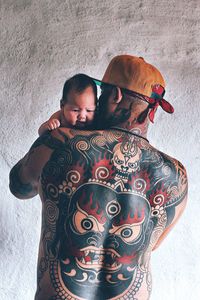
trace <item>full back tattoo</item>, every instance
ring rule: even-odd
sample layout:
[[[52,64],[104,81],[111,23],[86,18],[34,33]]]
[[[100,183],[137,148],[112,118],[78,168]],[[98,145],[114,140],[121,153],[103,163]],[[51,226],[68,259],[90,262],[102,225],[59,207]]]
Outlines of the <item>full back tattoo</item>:
[[[167,226],[171,224],[176,214],[176,209],[186,195],[187,189],[187,182],[184,168],[178,161],[156,150],[143,138],[115,130],[111,130],[87,132],[64,129],[60,129],[40,137],[32,147],[32,151],[42,144],[52,149],[52,154],[43,169],[40,180],[40,194],[43,206],[42,221],[42,229],[38,265],[38,287],[35,299],[39,300],[82,299],[92,300],[115,299],[149,299],[151,288],[151,276],[149,266],[151,251]]]

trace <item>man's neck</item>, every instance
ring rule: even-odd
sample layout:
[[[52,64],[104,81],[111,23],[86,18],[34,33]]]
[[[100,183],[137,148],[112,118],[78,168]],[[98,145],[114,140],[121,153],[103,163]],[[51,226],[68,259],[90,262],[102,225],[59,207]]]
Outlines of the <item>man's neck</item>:
[[[132,133],[136,133],[136,134],[141,136],[142,137],[147,138],[147,134],[149,122],[147,121],[145,121],[141,124],[139,124],[136,120],[132,121],[128,120],[122,123],[115,125],[117,126],[112,126],[112,128],[118,128],[122,130],[130,131]]]

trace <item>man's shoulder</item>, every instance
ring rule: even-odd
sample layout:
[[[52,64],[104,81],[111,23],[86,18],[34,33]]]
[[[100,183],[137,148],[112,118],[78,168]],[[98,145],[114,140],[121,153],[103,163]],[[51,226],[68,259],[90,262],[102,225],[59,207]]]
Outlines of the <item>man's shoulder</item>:
[[[82,137],[83,136],[88,137],[86,136],[97,135],[102,135],[103,131],[95,130],[89,130],[77,129],[64,127],[60,127],[55,130],[51,131],[51,133],[52,137],[56,138],[62,141],[64,141],[66,138],[70,139],[78,136]]]
[[[175,183],[179,188],[182,186],[187,187],[187,174],[186,169],[181,162],[177,159],[159,150],[147,143],[143,143],[139,146],[142,152],[141,163],[141,172],[143,169],[150,173],[156,184],[154,184],[155,188],[162,182],[162,184],[169,187],[171,185]]]
[[[50,137],[56,141],[57,140],[61,142],[69,145],[71,142],[86,141],[93,144],[98,144],[98,139],[94,139],[98,136],[101,140],[103,144],[107,139],[109,145],[110,144],[117,143],[120,138],[122,134],[114,136],[112,130],[90,130],[78,129],[62,127],[57,128],[57,129],[50,132]]]
[[[172,171],[175,173],[179,173],[180,169],[181,171],[186,173],[186,169],[184,165],[177,159],[161,151],[157,150],[157,152],[166,164],[168,164],[169,168],[170,166],[172,167],[171,170]]]
[[[177,191],[177,195],[182,193],[185,195],[187,192],[188,179],[187,178],[187,173],[186,169],[182,163],[177,159],[163,152],[158,150],[151,146],[151,150],[154,155],[152,155],[158,158],[154,164],[154,168],[153,173],[155,177],[157,177],[159,172],[159,176],[163,175],[162,176],[162,180],[163,184],[169,188],[170,191],[171,187],[172,186],[176,186]]]
[[[42,148],[45,146],[53,150],[54,149],[59,147],[62,146],[63,142],[62,140],[62,136],[57,133],[56,134],[56,130],[52,131],[50,131],[46,132],[37,138],[32,145],[30,149],[31,150],[33,150],[39,147]]]
[[[181,162],[177,159],[168,154],[161,151],[153,146],[149,144],[148,148],[147,146],[146,148],[147,154],[148,152],[152,153],[152,156],[156,156],[159,160],[161,160],[166,164],[168,164],[168,166],[179,166],[183,169],[185,169],[185,168]]]

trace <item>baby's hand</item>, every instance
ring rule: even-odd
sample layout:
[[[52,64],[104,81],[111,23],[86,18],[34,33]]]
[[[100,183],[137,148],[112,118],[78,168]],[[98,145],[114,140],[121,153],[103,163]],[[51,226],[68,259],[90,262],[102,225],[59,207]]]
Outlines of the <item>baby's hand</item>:
[[[60,121],[57,119],[51,119],[47,121],[47,125],[46,125],[48,129],[49,130],[53,130],[59,127],[60,127]]]

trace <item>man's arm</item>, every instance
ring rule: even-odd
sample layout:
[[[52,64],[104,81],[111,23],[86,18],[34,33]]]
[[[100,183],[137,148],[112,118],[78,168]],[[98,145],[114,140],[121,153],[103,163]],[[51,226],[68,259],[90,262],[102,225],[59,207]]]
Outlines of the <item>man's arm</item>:
[[[12,194],[16,196],[17,198],[22,199],[26,199],[34,197],[36,194],[37,196],[37,184],[35,187],[33,182],[29,182],[26,179],[24,183],[21,177],[22,177],[21,171],[23,168],[23,164],[24,164],[23,160],[25,160],[25,158],[21,160],[11,169],[10,176],[9,175],[10,182],[9,187]]]
[[[175,216],[171,224],[168,226],[166,228],[158,240],[156,244],[153,248],[153,250],[157,249],[173,228],[181,216],[185,208],[187,201],[187,196],[185,196],[181,203],[182,204],[180,204],[176,207],[176,211]]]
[[[10,174],[10,185],[9,185],[11,193],[20,199],[26,199],[31,198],[37,195],[38,193],[39,182],[42,171],[43,168],[49,159],[54,149],[58,147],[62,146],[62,142],[58,140],[55,136],[59,134],[55,133],[53,134],[49,133],[43,135],[37,139],[30,149],[28,153],[11,169]]]
[[[154,250],[159,247],[162,242],[173,228],[181,216],[185,208],[187,201],[188,189],[188,185],[187,174],[185,168],[180,164],[181,165],[181,169],[179,169],[180,173],[178,175],[179,179],[178,182],[178,186],[179,192],[177,196],[179,199],[178,205],[175,206],[175,213],[169,224],[168,224],[156,243],[152,250]]]

